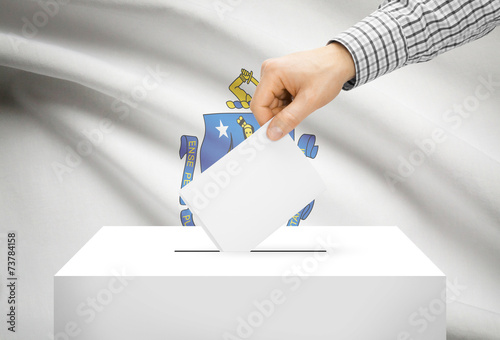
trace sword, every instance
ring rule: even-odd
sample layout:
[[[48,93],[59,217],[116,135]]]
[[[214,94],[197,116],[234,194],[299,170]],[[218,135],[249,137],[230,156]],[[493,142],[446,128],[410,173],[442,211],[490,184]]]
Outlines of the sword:
[[[248,72],[248,71],[244,70],[246,69],[241,69],[242,74],[247,73],[247,74],[249,73],[249,77],[247,81],[246,82],[248,85],[251,82],[255,85],[257,86],[259,83],[253,76],[253,71]]]

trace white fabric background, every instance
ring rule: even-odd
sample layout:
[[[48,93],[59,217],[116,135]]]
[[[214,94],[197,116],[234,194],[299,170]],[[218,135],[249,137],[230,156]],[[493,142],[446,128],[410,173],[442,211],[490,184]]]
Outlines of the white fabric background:
[[[179,139],[184,133],[204,138],[203,113],[232,112],[224,104],[235,99],[227,87],[238,76],[241,68],[252,70],[258,79],[262,60],[323,45],[335,35],[375,10],[379,1],[294,1],[281,2],[220,0],[231,8],[220,18],[211,0],[173,1],[94,1],[72,0],[65,4],[31,37],[23,33],[23,16],[30,21],[43,9],[36,1],[0,0],[0,231],[17,230],[19,234],[20,299],[17,334],[7,334],[4,325],[0,327],[1,338],[30,340],[51,338],[53,315],[53,275],[102,225],[180,225],[178,195],[184,161],[179,158]],[[450,52],[426,64],[412,65],[350,92],[343,92],[335,101],[308,118],[296,132],[316,134],[319,153],[313,163],[326,180],[329,188],[318,200],[305,225],[398,225],[452,280],[466,287],[448,307],[448,339],[500,339],[500,86],[496,86],[488,99],[481,100],[467,118],[453,124],[445,120],[446,112],[470,100],[481,83],[479,78],[500,80],[500,34],[498,30],[480,40]],[[413,140],[429,138],[437,127],[446,131],[447,139],[403,182],[391,189],[384,177],[385,171],[397,171],[398,157],[407,158],[416,147]],[[73,148],[84,138],[82,131],[95,129],[106,117],[112,120],[113,130],[61,183],[52,168],[53,162],[64,162],[68,146]],[[169,71],[169,76],[123,119],[113,110],[115,99],[130,95],[148,74],[147,68]],[[6,289],[0,288],[2,316]]]

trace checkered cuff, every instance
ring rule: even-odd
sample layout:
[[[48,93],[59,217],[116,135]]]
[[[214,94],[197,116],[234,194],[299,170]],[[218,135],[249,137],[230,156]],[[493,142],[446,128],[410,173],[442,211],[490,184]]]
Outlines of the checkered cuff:
[[[388,73],[404,65],[408,57],[404,35],[398,22],[389,14],[381,10],[377,10],[369,16],[339,35],[328,43],[338,42],[345,46],[349,51],[353,58],[356,70],[356,77],[344,84],[343,89],[348,90],[373,80],[380,76]]]

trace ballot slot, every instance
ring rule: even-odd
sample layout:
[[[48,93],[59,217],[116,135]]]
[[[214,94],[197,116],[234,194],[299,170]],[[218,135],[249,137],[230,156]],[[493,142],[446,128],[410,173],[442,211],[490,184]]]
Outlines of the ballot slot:
[[[184,253],[187,252],[220,252],[220,250],[174,250],[174,252]]]
[[[272,249],[255,249],[257,250],[252,250],[249,252],[260,253],[316,253],[320,252],[323,253],[328,252],[324,249]],[[195,249],[191,250],[186,250],[182,249],[184,250],[174,250],[174,252],[182,253],[205,252],[222,252],[219,250],[199,250]]]

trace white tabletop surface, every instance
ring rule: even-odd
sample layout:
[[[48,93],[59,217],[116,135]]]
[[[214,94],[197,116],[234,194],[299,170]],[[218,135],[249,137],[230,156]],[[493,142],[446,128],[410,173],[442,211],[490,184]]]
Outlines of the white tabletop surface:
[[[279,276],[288,275],[331,276],[444,276],[441,271],[396,227],[282,227],[262,243],[256,250],[311,250],[307,252],[176,252],[176,250],[217,250],[201,227],[143,227],[103,227],[55,276],[109,276],[113,275],[134,276]],[[320,249],[327,252],[309,252]]]

